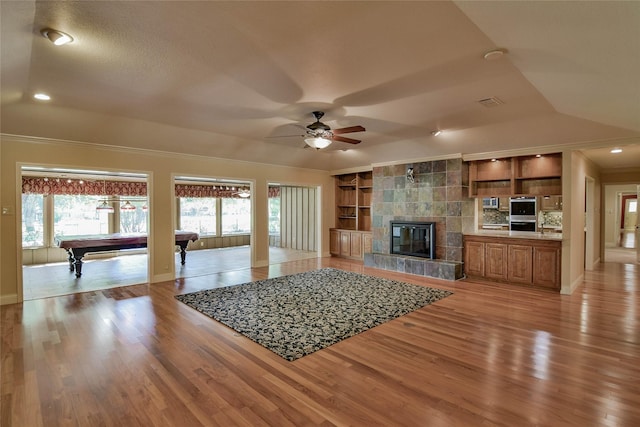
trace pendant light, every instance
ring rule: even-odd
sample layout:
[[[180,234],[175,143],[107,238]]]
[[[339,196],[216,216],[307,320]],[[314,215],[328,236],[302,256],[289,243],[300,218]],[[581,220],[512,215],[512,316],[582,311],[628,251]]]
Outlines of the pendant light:
[[[123,204],[120,206],[121,211],[131,211],[136,210],[136,206],[132,205],[128,200]]]
[[[103,180],[103,194],[104,200],[96,207],[96,211],[100,212],[113,213],[114,211],[114,207],[107,203],[106,188],[106,182],[107,181]]]

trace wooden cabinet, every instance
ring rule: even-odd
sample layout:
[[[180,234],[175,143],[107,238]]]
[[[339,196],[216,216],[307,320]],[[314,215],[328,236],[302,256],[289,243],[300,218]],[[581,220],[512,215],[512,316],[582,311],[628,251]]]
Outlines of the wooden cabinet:
[[[339,175],[335,176],[336,186],[336,227],[340,229],[367,231],[371,231],[371,201],[373,186],[373,180],[372,171],[361,172]]]
[[[507,269],[507,245],[502,243],[495,243],[489,242],[485,244],[485,277],[500,280],[506,280],[508,276]]]
[[[507,280],[513,283],[532,284],[532,269],[533,261],[532,254],[533,250],[532,246],[526,245],[508,245],[508,275]]]
[[[340,232],[339,230],[331,229],[330,232],[330,253],[335,255],[339,255],[340,253],[341,240],[340,236]]]
[[[559,288],[560,282],[561,260],[559,248],[538,246],[533,248],[533,263],[534,267],[533,272],[533,284],[539,286],[551,288]]]
[[[372,233],[353,230],[330,229],[330,252],[332,255],[346,258],[363,259],[365,253],[371,253],[372,249]]]
[[[464,268],[466,276],[483,278],[503,282],[544,287],[559,290],[561,277],[561,240],[517,238],[511,237],[476,235],[465,235],[464,250]]]
[[[470,184],[469,189],[469,197],[529,196],[562,195],[562,190],[561,180],[562,176],[562,153],[557,153],[534,156],[523,156],[499,159],[471,161],[469,171]]]
[[[540,209],[544,211],[562,211],[562,196],[550,196],[546,197],[540,197]]]
[[[372,233],[362,233],[362,240],[363,256],[367,253],[372,253],[372,248],[373,244]]]
[[[484,277],[485,273],[485,242],[467,241],[465,247],[465,252],[464,265],[467,275],[474,276]]]

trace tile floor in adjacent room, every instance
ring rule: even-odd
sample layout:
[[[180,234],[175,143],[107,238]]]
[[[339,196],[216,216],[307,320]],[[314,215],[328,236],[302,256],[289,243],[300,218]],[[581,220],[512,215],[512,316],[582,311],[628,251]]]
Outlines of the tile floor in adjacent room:
[[[68,262],[64,262],[27,266],[23,266],[23,284],[24,300],[30,300],[110,288],[143,283],[147,282],[147,254],[118,255],[112,258],[88,260],[83,264],[82,277],[76,278],[74,273],[70,271]],[[177,278],[195,277],[210,274],[229,271],[247,269],[251,267],[251,255],[249,246],[229,248],[198,250],[188,252],[185,265],[180,265],[180,255],[176,254],[175,269]],[[270,264],[317,257],[317,253],[283,248],[271,247],[269,251]]]

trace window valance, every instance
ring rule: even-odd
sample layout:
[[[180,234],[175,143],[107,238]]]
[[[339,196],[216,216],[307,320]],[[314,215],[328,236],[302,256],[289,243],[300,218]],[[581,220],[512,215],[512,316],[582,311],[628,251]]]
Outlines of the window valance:
[[[147,193],[146,182],[105,181],[56,178],[38,177],[22,177],[22,194],[29,194],[60,195],[88,195],[103,196],[107,195],[112,196],[146,196]]]
[[[242,194],[249,194],[250,188],[245,186],[210,185],[188,184],[175,184],[175,193],[176,197],[199,197],[222,198],[245,198],[249,196],[242,196]]]
[[[84,195],[107,196],[146,196],[147,192],[146,182],[106,181],[39,177],[22,177],[22,194],[64,195]],[[206,185],[190,184],[175,184],[175,197],[200,197],[223,198],[243,198],[242,194],[250,191],[249,186]],[[268,191],[268,198],[276,198],[280,196],[280,186],[269,186]]]

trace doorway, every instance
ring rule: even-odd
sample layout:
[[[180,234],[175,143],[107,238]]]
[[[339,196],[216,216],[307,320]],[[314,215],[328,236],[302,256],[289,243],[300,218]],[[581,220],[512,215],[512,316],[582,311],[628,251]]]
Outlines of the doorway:
[[[22,254],[21,258],[22,300],[30,300],[147,282],[149,269],[146,246],[127,250],[106,250],[98,252],[90,251],[80,257],[81,264],[73,263],[68,253],[58,245],[60,239],[76,238],[80,240],[117,233],[148,234],[147,185],[147,174],[131,172],[95,171],[32,166],[21,166],[21,176],[22,196],[20,205]],[[82,267],[82,276],[77,265]],[[133,257],[144,258],[135,261]]]
[[[605,185],[605,237],[604,262],[631,264],[638,263],[640,250],[638,243],[638,189],[640,185],[631,184],[627,185]]]

